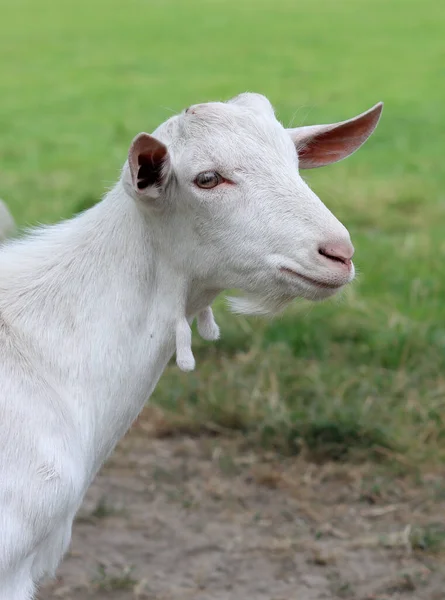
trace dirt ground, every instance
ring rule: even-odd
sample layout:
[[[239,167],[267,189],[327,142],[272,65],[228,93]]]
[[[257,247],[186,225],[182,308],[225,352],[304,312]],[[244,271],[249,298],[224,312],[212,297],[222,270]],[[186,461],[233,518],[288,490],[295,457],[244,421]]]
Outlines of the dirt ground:
[[[359,600],[445,600],[445,558],[441,552],[445,538],[445,482],[438,476],[425,478],[421,485],[408,484],[406,478],[377,475],[374,467],[331,464],[317,465],[302,458],[284,459],[269,453],[256,454],[243,447],[242,441],[215,436],[158,438],[142,418],[121,444],[91,487],[74,527],[72,547],[58,571],[58,578],[42,588],[39,598],[43,600],[102,600],[106,599],[125,600],[314,600],[344,598]]]

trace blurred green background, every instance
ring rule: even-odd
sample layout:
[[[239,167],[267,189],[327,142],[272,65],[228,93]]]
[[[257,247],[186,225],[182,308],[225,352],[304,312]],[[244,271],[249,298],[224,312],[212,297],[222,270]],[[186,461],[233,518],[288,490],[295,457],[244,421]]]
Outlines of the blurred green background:
[[[317,193],[350,230],[355,244],[358,280],[341,298],[314,306],[298,301],[275,321],[232,317],[218,299],[216,309],[223,339],[213,346],[194,338],[198,369],[189,376],[170,366],[154,396],[178,427],[244,431],[247,440],[291,453],[305,449],[318,457],[338,458],[400,456],[414,464],[443,461],[445,454],[445,288],[444,263],[445,187],[444,147],[445,127],[445,31],[443,0],[161,0],[78,0],[72,4],[43,0],[2,0],[0,26],[0,191],[21,226],[65,218],[97,201],[117,178],[132,137],[141,130],[147,131],[189,104],[226,98],[247,90],[268,95],[284,125],[337,121],[354,116],[381,100],[385,102],[383,117],[374,136],[357,154],[340,164],[304,175]]]

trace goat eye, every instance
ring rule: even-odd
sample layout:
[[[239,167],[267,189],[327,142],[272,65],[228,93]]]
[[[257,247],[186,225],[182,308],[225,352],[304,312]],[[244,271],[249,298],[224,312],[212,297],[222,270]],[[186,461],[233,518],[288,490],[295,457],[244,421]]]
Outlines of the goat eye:
[[[197,186],[204,189],[210,189],[215,187],[224,181],[221,175],[214,171],[201,172],[203,173],[198,174],[194,181]]]

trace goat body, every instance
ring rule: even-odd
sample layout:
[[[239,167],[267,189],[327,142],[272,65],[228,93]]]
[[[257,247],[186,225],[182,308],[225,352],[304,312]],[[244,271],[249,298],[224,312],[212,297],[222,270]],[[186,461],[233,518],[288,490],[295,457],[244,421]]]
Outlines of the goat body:
[[[178,366],[186,370],[194,368],[190,325],[197,316],[199,333],[207,339],[217,339],[219,332],[209,305],[221,290],[238,287],[273,311],[298,296],[316,299],[326,298],[353,279],[352,248],[347,231],[307,187],[298,175],[298,134],[282,128],[265,98],[249,93],[229,103],[203,104],[166,122],[153,136],[142,134],[133,142],[119,182],[97,205],[77,217],[54,226],[42,228],[2,246],[0,260],[0,600],[30,600],[41,577],[53,574],[70,542],[73,519],[93,478],[147,401],[176,348]],[[337,130],[345,138],[342,124],[304,132],[304,160],[313,167],[333,161],[320,155],[323,140]],[[348,155],[373,131],[382,107],[348,123]],[[311,155],[310,143],[314,135],[318,140]],[[233,128],[233,122],[240,123],[244,130]],[[263,140],[268,134],[271,138],[268,147]],[[353,127],[356,121],[361,138]]]

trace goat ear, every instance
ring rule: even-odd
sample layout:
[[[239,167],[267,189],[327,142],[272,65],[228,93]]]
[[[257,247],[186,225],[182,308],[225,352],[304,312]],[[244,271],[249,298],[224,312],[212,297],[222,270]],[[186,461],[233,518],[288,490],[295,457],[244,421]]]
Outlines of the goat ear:
[[[376,128],[383,108],[384,103],[380,102],[367,111],[349,120],[333,124],[308,126],[288,130],[295,145],[299,159],[299,165],[301,169],[307,169],[319,167],[340,161],[355,152],[366,141]]]
[[[167,148],[163,143],[146,133],[140,133],[134,139],[129,149],[128,160],[132,184],[134,190],[139,197],[158,198],[167,178],[170,166],[170,160]]]

